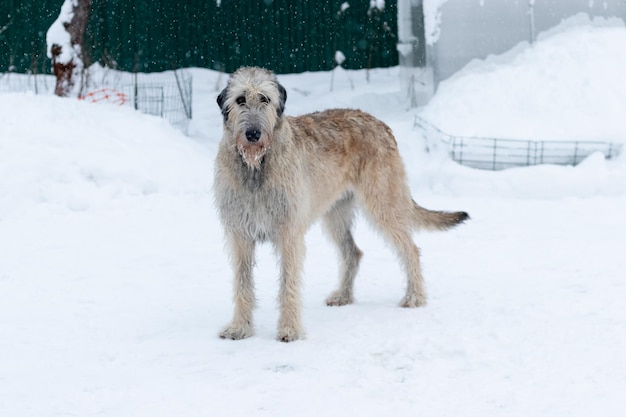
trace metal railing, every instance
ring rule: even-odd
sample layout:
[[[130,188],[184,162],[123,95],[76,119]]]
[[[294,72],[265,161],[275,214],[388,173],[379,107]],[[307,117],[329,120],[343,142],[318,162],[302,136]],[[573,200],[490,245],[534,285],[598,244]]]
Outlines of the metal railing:
[[[617,143],[601,141],[540,141],[456,136],[445,133],[431,123],[417,115],[414,121],[414,126],[422,130],[426,139],[428,147],[445,146],[452,159],[460,164],[478,169],[499,170],[514,167],[537,165],[541,164],[576,165],[593,153],[600,152],[608,159],[613,158],[622,152],[624,145]]]

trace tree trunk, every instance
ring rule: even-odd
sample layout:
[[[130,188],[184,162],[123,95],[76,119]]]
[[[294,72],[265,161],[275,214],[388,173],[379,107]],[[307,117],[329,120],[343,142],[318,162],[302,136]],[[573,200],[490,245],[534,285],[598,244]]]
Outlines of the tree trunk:
[[[48,56],[52,59],[53,72],[56,78],[55,94],[59,96],[69,96],[74,92],[77,79],[82,75],[83,66],[82,55],[82,48],[85,31],[92,3],[92,0],[65,0],[59,16],[50,28],[47,35],[48,47]]]

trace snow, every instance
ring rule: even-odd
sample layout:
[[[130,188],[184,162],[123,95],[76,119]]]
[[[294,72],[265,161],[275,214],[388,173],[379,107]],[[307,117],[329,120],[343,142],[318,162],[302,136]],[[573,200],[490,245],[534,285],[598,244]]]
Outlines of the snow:
[[[449,0],[423,0],[424,26],[426,44],[433,46],[438,40],[440,35],[442,14],[441,13],[441,7]]]
[[[78,0],[65,0],[62,5],[60,14],[50,27],[46,34],[47,56],[53,60],[53,64],[61,64],[66,65],[72,62],[73,66],[71,80],[63,79],[61,88],[63,95],[76,97],[81,93],[81,82],[77,82],[78,78],[82,76],[82,71],[84,67],[81,56],[81,44],[72,44],[71,35],[66,29],[70,24],[74,16],[74,8],[78,6]],[[53,59],[53,47],[60,47],[60,53],[56,50],[57,56]]]
[[[589,140],[613,142],[626,142],[626,120],[623,109],[626,98],[626,83],[618,81],[626,72],[626,55],[614,53],[626,45],[626,28],[620,19],[619,26],[598,28],[590,25],[569,28],[570,22],[563,23],[564,32],[556,30],[542,37],[542,41],[533,45],[523,42],[508,53],[472,62],[464,69],[439,85],[438,93],[422,115],[447,133],[454,135],[537,140]]]
[[[288,345],[275,341],[277,269],[271,246],[260,246],[255,273],[257,290],[256,337],[237,342],[220,340],[216,335],[231,318],[231,275],[211,194],[213,161],[221,132],[221,115],[214,99],[227,79],[214,71],[194,69],[194,118],[188,138],[159,119],[123,107],[27,94],[0,94],[0,416],[283,416],[404,415],[447,416],[620,416],[626,407],[626,308],[625,256],[626,158],[608,161],[595,154],[576,167],[542,166],[493,172],[460,167],[444,155],[425,153],[424,142],[412,125],[416,110],[406,110],[405,94],[398,89],[399,68],[370,70],[368,84],[365,71],[338,71],[330,94],[331,73],[310,73],[278,76],[288,91],[287,114],[295,115],[331,107],[358,107],[388,122],[396,134],[416,200],[428,208],[469,211],[472,221],[449,232],[416,234],[430,298],[428,307],[408,310],[396,307],[403,293],[403,275],[395,256],[361,218],[357,223],[356,241],[365,253],[356,284],[356,304],[332,309],[322,302],[338,281],[334,250],[316,225],[307,236],[303,317],[307,338]],[[536,51],[522,51],[516,60],[472,66],[442,88],[424,112],[455,129],[467,110],[457,103],[470,102],[478,122],[488,111],[494,124],[508,117],[508,135],[524,130],[531,114],[512,118],[515,102],[540,104],[533,97],[555,86],[554,67],[567,82],[580,79],[582,61],[571,58],[595,43],[606,72],[589,72],[584,85],[571,85],[586,99],[576,100],[564,93],[549,97],[564,128],[599,104],[613,113],[626,113],[626,101],[618,99],[621,51],[626,47],[622,29],[581,27],[555,37],[538,41]],[[512,88],[499,107],[480,107],[473,95],[496,96],[508,72],[518,72],[518,84],[533,83],[537,88]],[[600,117],[594,125],[600,134],[618,138],[623,125]],[[535,132],[552,132],[556,121],[535,113]],[[528,63],[534,56],[538,67],[529,71]]]
[[[338,65],[342,65],[343,61],[344,63],[346,58],[342,51],[338,50],[335,53],[334,59],[337,64]]]
[[[65,64],[80,58],[80,45],[72,45],[71,42],[70,35],[65,28],[64,24],[69,24],[73,17],[73,9],[77,3],[77,0],[64,0],[63,5],[62,3],[60,14],[50,27],[46,35],[47,53],[48,58],[52,59],[52,53],[51,49],[53,45],[57,45],[61,46],[61,53],[56,60],[60,63]]]
[[[381,11],[384,10],[385,6],[385,0],[370,0],[370,4],[368,12],[368,14],[370,13],[372,9],[377,9]]]
[[[401,55],[405,57],[409,56],[409,54],[413,52],[413,45],[410,43],[401,43],[397,44],[397,50]]]

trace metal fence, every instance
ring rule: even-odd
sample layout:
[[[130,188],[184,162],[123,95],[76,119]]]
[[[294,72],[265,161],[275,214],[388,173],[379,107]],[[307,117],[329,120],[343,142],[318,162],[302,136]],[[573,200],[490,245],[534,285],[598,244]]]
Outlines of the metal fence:
[[[56,82],[54,77],[50,75],[34,74],[20,74],[9,72],[4,73],[0,73],[0,92],[32,92],[36,94],[53,94]]]
[[[137,74],[116,71],[94,67],[88,71],[87,86],[82,98],[88,101],[109,101],[116,104],[130,106],[144,113],[158,116],[167,119],[173,126],[186,133],[192,116],[192,75],[186,70],[167,71],[163,73]],[[28,91],[38,94],[54,94],[55,78],[50,75],[43,75],[4,73],[0,75],[0,92],[24,92]]]
[[[188,71],[178,70],[162,73],[140,74],[132,74],[124,73],[125,79],[121,82],[116,82],[120,91],[127,96],[130,105],[141,112],[158,116],[165,118],[174,126],[186,133],[192,116],[192,76]]]
[[[422,130],[427,141],[429,147],[445,146],[452,159],[460,164],[478,169],[499,170],[514,167],[537,165],[541,164],[576,165],[593,153],[600,152],[608,159],[615,157],[622,152],[624,145],[610,142],[594,141],[547,141],[519,140],[492,138],[468,137],[449,135],[421,117],[415,116],[414,126]]]

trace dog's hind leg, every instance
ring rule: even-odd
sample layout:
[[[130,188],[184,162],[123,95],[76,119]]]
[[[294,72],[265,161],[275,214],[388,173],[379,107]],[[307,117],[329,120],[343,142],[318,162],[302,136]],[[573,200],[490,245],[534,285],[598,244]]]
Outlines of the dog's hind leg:
[[[237,340],[252,336],[254,332],[253,325],[253,311],[255,304],[253,273],[255,244],[253,240],[233,236],[227,233],[228,246],[231,252],[231,260],[235,272],[234,287],[234,298],[235,306],[233,318],[231,322],[220,334],[220,338]]]
[[[401,307],[418,307],[426,305],[426,296],[420,262],[420,251],[413,241],[412,236],[414,219],[413,204],[407,187],[403,184],[385,183],[379,182],[375,188],[375,192],[360,194],[366,215],[373,225],[378,228],[386,239],[393,247],[400,258],[407,277],[407,283],[406,294],[400,302]]]
[[[353,238],[351,231],[353,223],[355,210],[354,203],[354,195],[351,193],[334,204],[332,208],[324,215],[323,222],[323,229],[336,244],[338,248],[340,256],[340,279],[339,288],[331,293],[326,300],[326,304],[330,306],[340,306],[350,304],[354,301],[353,296],[354,281],[358,268],[362,253],[356,245]]]
[[[427,302],[426,292],[424,286],[424,282],[421,270],[420,259],[420,251],[413,241],[410,231],[406,230],[392,230],[387,232],[395,246],[396,250],[401,258],[407,277],[407,282],[406,293],[400,303],[400,307],[411,308],[425,306]]]
[[[409,228],[398,227],[397,223],[391,223],[379,222],[378,225],[383,234],[393,246],[401,261],[407,277],[407,282],[406,293],[400,303],[400,307],[420,307],[426,305],[426,295],[420,262],[420,251],[413,241],[411,231]]]

